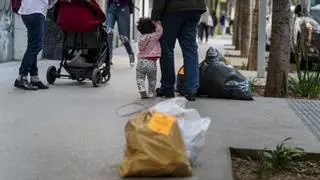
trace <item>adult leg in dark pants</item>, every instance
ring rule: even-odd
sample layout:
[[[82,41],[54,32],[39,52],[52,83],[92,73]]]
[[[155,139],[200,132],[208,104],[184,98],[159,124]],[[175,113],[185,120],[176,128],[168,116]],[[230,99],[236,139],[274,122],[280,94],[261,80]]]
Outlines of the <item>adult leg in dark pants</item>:
[[[119,12],[117,20],[119,29],[120,39],[124,46],[129,56],[130,64],[130,66],[134,66],[135,64],[135,59],[134,55],[130,42],[130,19],[129,6],[127,5],[120,11]]]
[[[209,26],[205,24],[204,25],[204,31],[206,39],[206,42],[208,42],[209,34]]]
[[[200,23],[199,28],[199,32],[200,42],[202,43],[203,42],[204,30],[205,26],[204,28],[205,24],[204,23]]]
[[[162,17],[163,29],[164,29],[163,34],[161,41],[162,52],[162,56],[160,60],[161,72],[162,75],[161,80],[161,87],[157,91],[157,95],[161,97],[174,97],[175,76],[174,55],[174,49],[177,38],[178,39],[183,53],[185,72],[185,95],[188,100],[195,100],[195,95],[199,86],[199,75],[198,56],[196,40],[197,30],[197,24],[200,20],[201,12],[197,11],[184,11],[186,12],[181,12],[166,14]]]
[[[198,51],[198,47],[196,41],[196,28],[195,28],[198,21],[199,21],[200,15],[195,14],[191,16],[186,15],[186,18],[181,28],[178,38],[179,43],[182,50],[184,62],[184,71],[185,69],[184,84],[185,94],[189,100],[194,99],[196,94],[199,87],[199,68]],[[205,32],[207,32],[207,28],[206,27]]]
[[[108,7],[107,12],[107,19],[106,23],[108,27],[108,42],[109,50],[110,60],[112,60],[113,52],[113,43],[114,27],[116,22],[118,23],[118,27],[119,31],[120,39],[126,49],[127,53],[128,53],[130,62],[130,66],[134,66],[135,64],[135,59],[133,51],[131,46],[129,37],[130,27],[130,17],[129,6],[127,5],[122,6],[118,6],[114,3],[110,3]]]
[[[204,35],[206,39],[206,42],[208,42],[209,30],[209,26],[204,23],[200,23],[200,39],[202,43]]]
[[[215,35],[215,28],[217,27],[213,26],[212,29],[212,37],[216,36]]]
[[[30,90],[44,89],[48,89],[48,86],[44,85],[39,79],[38,75],[37,58],[39,53],[42,49],[43,45],[44,29],[44,23],[45,19],[44,15],[38,13],[28,15],[22,15],[22,19],[27,29],[28,39],[28,44],[27,49],[23,57],[21,65],[19,69],[19,75],[17,79],[14,84],[14,86],[21,89]],[[28,75],[30,74],[31,84],[28,80]]]

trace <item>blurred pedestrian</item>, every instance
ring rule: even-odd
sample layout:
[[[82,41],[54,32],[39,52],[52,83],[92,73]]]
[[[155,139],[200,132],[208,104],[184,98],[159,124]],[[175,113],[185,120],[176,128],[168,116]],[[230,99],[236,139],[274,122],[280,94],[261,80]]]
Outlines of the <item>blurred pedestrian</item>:
[[[130,34],[130,14],[133,13],[134,5],[134,3],[130,0],[106,0],[107,8],[106,12],[107,16],[106,25],[107,23],[108,31],[108,41],[110,60],[112,66],[113,62],[112,64],[113,50],[113,43],[114,27],[116,22],[117,22],[119,31],[120,39],[126,49],[127,52],[129,56],[129,63],[132,68],[135,64],[135,58],[130,41],[129,32]]]
[[[213,37],[213,35],[214,23],[211,15],[209,12],[208,21],[208,33],[209,37]]]
[[[203,37],[205,34],[205,40],[206,44],[208,42],[209,34],[209,19],[210,15],[208,11],[207,11],[201,15],[199,26],[199,37],[201,44],[203,41]]]
[[[222,11],[221,14],[220,20],[220,24],[222,35],[225,35],[226,31],[226,20],[225,11]]]
[[[216,15],[216,13],[214,10],[211,12],[212,22],[213,20],[213,25],[212,34],[210,34],[214,37],[216,27],[218,24],[218,19]]]
[[[230,16],[228,19],[227,17],[226,24],[226,34],[231,35],[231,28],[232,22]]]

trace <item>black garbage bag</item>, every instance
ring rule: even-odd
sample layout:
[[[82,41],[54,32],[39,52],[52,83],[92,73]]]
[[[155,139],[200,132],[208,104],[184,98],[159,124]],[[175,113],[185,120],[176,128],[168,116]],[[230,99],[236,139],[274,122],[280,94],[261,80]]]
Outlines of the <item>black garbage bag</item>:
[[[204,61],[201,65],[201,70],[200,89],[201,93],[198,95],[205,95],[209,97],[216,98],[222,98],[242,100],[253,100],[248,80],[241,74],[231,65],[226,65],[225,63],[216,61],[207,63],[209,62]]]
[[[223,56],[218,50],[213,48],[214,47],[210,47],[207,51],[206,54],[206,58],[204,59],[210,59],[214,61],[219,61],[226,62]],[[184,94],[184,68],[183,66],[178,70],[177,81],[176,88],[176,92],[177,92],[182,95]],[[198,96],[206,94],[203,89],[200,82],[200,86],[197,93]],[[200,71],[200,81],[201,81],[202,72],[202,68],[204,61],[200,64],[199,69],[200,67],[199,73]]]
[[[213,98],[221,98],[241,100],[253,100],[248,80],[238,71],[232,66],[226,64],[226,61],[219,51],[211,47],[207,50],[206,59],[200,63],[200,86],[197,95],[200,96],[207,96]],[[178,71],[177,84],[177,89],[179,93],[183,92],[183,75],[184,75],[183,71],[183,67]]]

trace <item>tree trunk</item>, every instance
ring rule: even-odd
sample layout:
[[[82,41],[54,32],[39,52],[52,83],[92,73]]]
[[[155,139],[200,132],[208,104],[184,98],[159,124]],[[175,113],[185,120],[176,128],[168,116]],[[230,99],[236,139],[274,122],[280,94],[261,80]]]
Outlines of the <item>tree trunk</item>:
[[[242,12],[243,12],[241,16],[242,20],[241,25],[241,57],[248,57],[249,48],[250,38],[250,28],[251,30],[250,23],[251,5],[250,0],[241,0],[241,5]]]
[[[259,0],[254,0],[255,2],[255,6],[253,10],[252,17],[252,30],[251,37],[250,50],[248,60],[248,70],[257,70],[258,49],[258,27],[259,19],[258,21],[259,13]]]
[[[238,11],[236,23],[237,23],[236,29],[237,27],[237,33],[236,46],[236,50],[240,50],[241,48],[241,36],[242,22],[243,16],[242,18],[243,9],[241,8],[242,6],[241,4],[244,2],[241,0],[237,0],[237,7]]]
[[[235,11],[234,15],[235,15],[233,22],[233,45],[236,46],[238,42],[237,43],[238,29],[238,22],[237,24],[238,20],[239,8],[238,9],[239,0],[235,0]]]
[[[288,89],[288,69],[290,54],[290,45],[291,41],[290,37],[291,31],[291,13],[290,8],[291,4],[291,0],[275,0],[273,2],[272,13],[273,11],[272,18],[272,27],[271,42],[272,46],[270,48],[270,57],[268,65],[268,70],[266,87],[265,96],[268,97],[283,97],[287,95]]]

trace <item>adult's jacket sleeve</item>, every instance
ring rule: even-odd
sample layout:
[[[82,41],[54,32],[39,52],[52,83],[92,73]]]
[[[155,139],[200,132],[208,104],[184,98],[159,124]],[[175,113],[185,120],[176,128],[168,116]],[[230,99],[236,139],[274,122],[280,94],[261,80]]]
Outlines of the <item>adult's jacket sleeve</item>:
[[[152,14],[151,16],[152,20],[156,21],[159,20],[163,13],[167,0],[154,0],[153,5]]]

